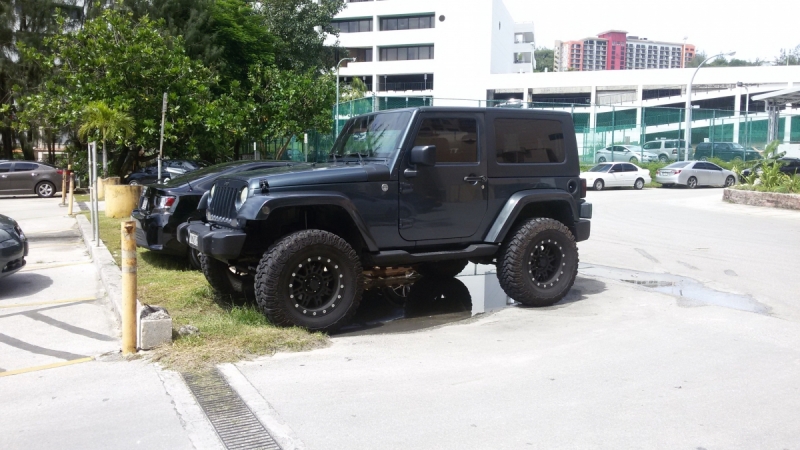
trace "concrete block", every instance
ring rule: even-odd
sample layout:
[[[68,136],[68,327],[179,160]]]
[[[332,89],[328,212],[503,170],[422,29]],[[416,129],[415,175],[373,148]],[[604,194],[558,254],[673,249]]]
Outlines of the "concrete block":
[[[148,350],[172,341],[172,320],[168,313],[163,307],[145,305],[142,309],[139,318],[139,349]]]
[[[787,194],[768,192],[749,191],[727,188],[723,192],[723,200],[731,203],[767,207],[796,210],[800,210],[800,195],[794,194]]]

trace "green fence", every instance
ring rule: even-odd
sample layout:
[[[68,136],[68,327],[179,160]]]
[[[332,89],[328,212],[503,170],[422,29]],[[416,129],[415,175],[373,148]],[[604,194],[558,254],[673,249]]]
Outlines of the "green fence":
[[[595,106],[583,104],[555,103],[524,103],[519,101],[495,100],[445,99],[422,96],[402,97],[370,97],[339,103],[337,119],[335,106],[331,112],[332,121],[340,129],[348,119],[358,115],[378,111],[421,106],[450,106],[542,109],[567,112],[573,117],[579,149],[583,162],[588,163],[594,162],[597,151],[613,144],[642,145],[647,142],[662,139],[685,139],[685,126],[686,112],[684,108],[656,107]],[[763,112],[752,112],[748,115],[730,110],[693,108],[692,113],[692,125],[691,140],[693,147],[702,142],[728,142],[737,141],[744,146],[763,150],[767,143],[768,116]],[[273,158],[285,144],[286,150],[281,159],[300,161],[324,161],[333,144],[336,127],[332,127],[331,132],[325,133],[310,131],[304,135],[285,139],[270,140],[258,144],[263,150],[263,157]],[[800,142],[800,115],[781,116],[779,124],[779,141]],[[792,128],[789,137],[785,132],[787,124]]]

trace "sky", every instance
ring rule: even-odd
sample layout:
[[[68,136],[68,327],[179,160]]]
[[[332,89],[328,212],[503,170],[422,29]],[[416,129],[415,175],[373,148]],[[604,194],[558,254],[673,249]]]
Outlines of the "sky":
[[[536,0],[503,0],[516,22],[534,22],[536,46],[553,48],[555,40],[576,40],[592,36],[611,29],[627,31],[631,35],[655,40],[680,43],[684,40],[709,56],[718,53],[736,51],[735,58],[750,60],[760,59],[771,61],[780,54],[781,49],[794,48],[800,44],[800,32],[797,26],[797,19],[800,15],[800,1],[778,0],[745,1],[739,0],[607,0],[603,1],[569,0],[546,1]]]

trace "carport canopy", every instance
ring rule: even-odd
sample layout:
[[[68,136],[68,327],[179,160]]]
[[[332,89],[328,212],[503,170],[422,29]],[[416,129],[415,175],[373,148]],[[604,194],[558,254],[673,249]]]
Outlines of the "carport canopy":
[[[800,87],[792,87],[790,88],[759,95],[752,97],[754,101],[766,101],[766,109],[769,114],[768,131],[768,141],[771,142],[777,139],[778,133],[778,126],[780,115],[780,108],[790,104],[800,104]]]

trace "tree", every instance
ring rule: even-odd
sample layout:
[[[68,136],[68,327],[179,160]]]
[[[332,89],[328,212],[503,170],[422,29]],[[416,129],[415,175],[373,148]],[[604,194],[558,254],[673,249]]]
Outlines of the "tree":
[[[103,146],[103,178],[108,177],[107,166],[107,158],[106,143],[107,139],[125,138],[131,136],[134,131],[134,123],[133,118],[124,112],[111,108],[102,101],[94,101],[87,104],[83,111],[82,124],[79,130],[79,135],[85,139],[94,131],[99,132]]]
[[[48,74],[36,91],[20,100],[26,107],[28,117],[37,117],[45,113],[55,117],[58,125],[76,131],[81,119],[83,107],[94,101],[104,101],[110,108],[128,112],[134,123],[134,140],[118,154],[111,172],[123,174],[139,163],[155,156],[139,157],[139,149],[152,150],[158,147],[163,92],[169,92],[169,106],[165,131],[165,143],[180,143],[180,149],[165,148],[165,154],[190,158],[198,155],[200,149],[208,146],[217,137],[205,126],[205,119],[216,106],[210,90],[218,83],[211,71],[185,54],[182,39],[166,35],[159,30],[160,25],[146,17],[133,21],[132,13],[116,9],[106,9],[95,18],[87,21],[83,28],[55,35],[45,40],[45,52],[29,48],[28,56],[36,61]]]
[[[534,56],[536,63],[536,67],[534,71],[537,72],[552,71],[554,68],[554,50],[542,47],[534,50]]]
[[[367,86],[361,78],[355,77],[350,82],[340,89],[340,96],[339,103],[364,98],[369,91]]]
[[[800,45],[799,45],[793,49],[785,50],[787,49],[782,49],[780,55],[775,58],[773,65],[779,66],[792,65],[800,65]]]

